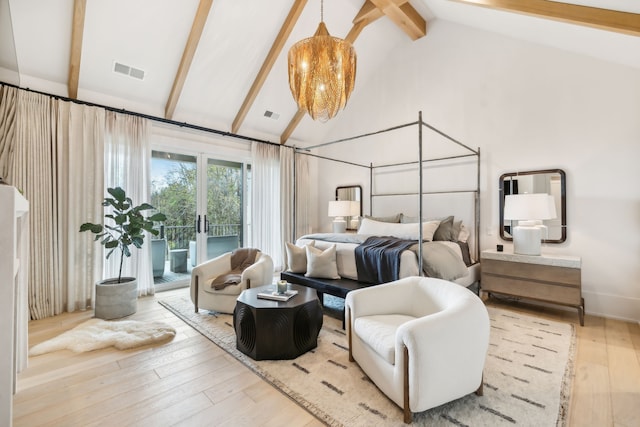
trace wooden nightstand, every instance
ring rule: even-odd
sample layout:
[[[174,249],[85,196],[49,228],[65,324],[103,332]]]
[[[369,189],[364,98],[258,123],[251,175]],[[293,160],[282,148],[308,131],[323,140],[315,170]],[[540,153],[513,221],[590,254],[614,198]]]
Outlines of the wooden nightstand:
[[[574,307],[578,309],[580,325],[584,326],[584,300],[581,294],[581,259],[578,257],[558,255],[543,255],[537,256],[521,255],[493,250],[484,250],[481,255],[481,291],[511,296]]]

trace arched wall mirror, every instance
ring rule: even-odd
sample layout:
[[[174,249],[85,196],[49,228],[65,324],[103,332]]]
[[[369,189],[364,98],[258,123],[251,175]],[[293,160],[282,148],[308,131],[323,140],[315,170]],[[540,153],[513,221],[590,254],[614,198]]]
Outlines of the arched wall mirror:
[[[359,202],[359,215],[345,218],[347,225],[347,230],[357,230],[359,221],[359,217],[362,216],[362,187],[359,185],[352,186],[340,186],[336,188],[335,196],[336,200],[344,200],[355,201]]]
[[[512,194],[543,193],[551,195],[555,203],[556,219],[545,220],[544,224],[547,228],[547,237],[542,240],[543,243],[561,243],[565,241],[567,232],[566,211],[566,179],[565,172],[560,169],[543,170],[506,173],[501,176],[499,182],[499,198],[500,206],[499,211],[500,237],[505,240],[512,241],[511,228],[517,225],[517,221],[504,220],[505,196]]]

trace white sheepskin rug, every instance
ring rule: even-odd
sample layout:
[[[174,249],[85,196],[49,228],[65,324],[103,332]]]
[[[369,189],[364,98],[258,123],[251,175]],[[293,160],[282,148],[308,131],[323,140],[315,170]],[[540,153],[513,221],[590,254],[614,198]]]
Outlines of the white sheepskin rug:
[[[91,319],[56,337],[36,345],[30,349],[29,356],[35,356],[54,351],[66,349],[79,353],[113,346],[118,349],[123,350],[171,339],[175,336],[176,330],[170,326],[160,321],[146,322],[129,320],[121,321],[107,321],[99,319]]]

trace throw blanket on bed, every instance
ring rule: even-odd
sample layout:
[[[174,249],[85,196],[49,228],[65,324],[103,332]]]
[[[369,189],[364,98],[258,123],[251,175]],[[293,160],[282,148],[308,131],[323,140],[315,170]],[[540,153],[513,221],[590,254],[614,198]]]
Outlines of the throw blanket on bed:
[[[355,248],[355,258],[358,277],[358,281],[376,284],[389,282],[399,279],[400,267],[400,257],[402,252],[407,249],[416,244],[416,241],[399,239],[392,237],[383,237],[374,236],[367,238],[365,242]]]
[[[214,279],[211,284],[211,287],[216,290],[221,290],[228,286],[237,284],[241,282],[241,278],[243,271],[254,263],[260,251],[254,248],[240,248],[235,250],[231,254],[230,262],[231,270],[227,273],[219,276]]]

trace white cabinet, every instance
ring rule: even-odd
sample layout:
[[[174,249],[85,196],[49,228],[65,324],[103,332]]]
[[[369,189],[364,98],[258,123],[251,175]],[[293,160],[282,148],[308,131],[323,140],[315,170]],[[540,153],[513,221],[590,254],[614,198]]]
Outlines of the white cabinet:
[[[27,200],[13,187],[6,185],[0,185],[0,350],[0,426],[12,426],[12,402],[16,387],[17,373],[26,368],[28,357],[28,323],[29,319],[28,298],[29,214],[29,208]]]

